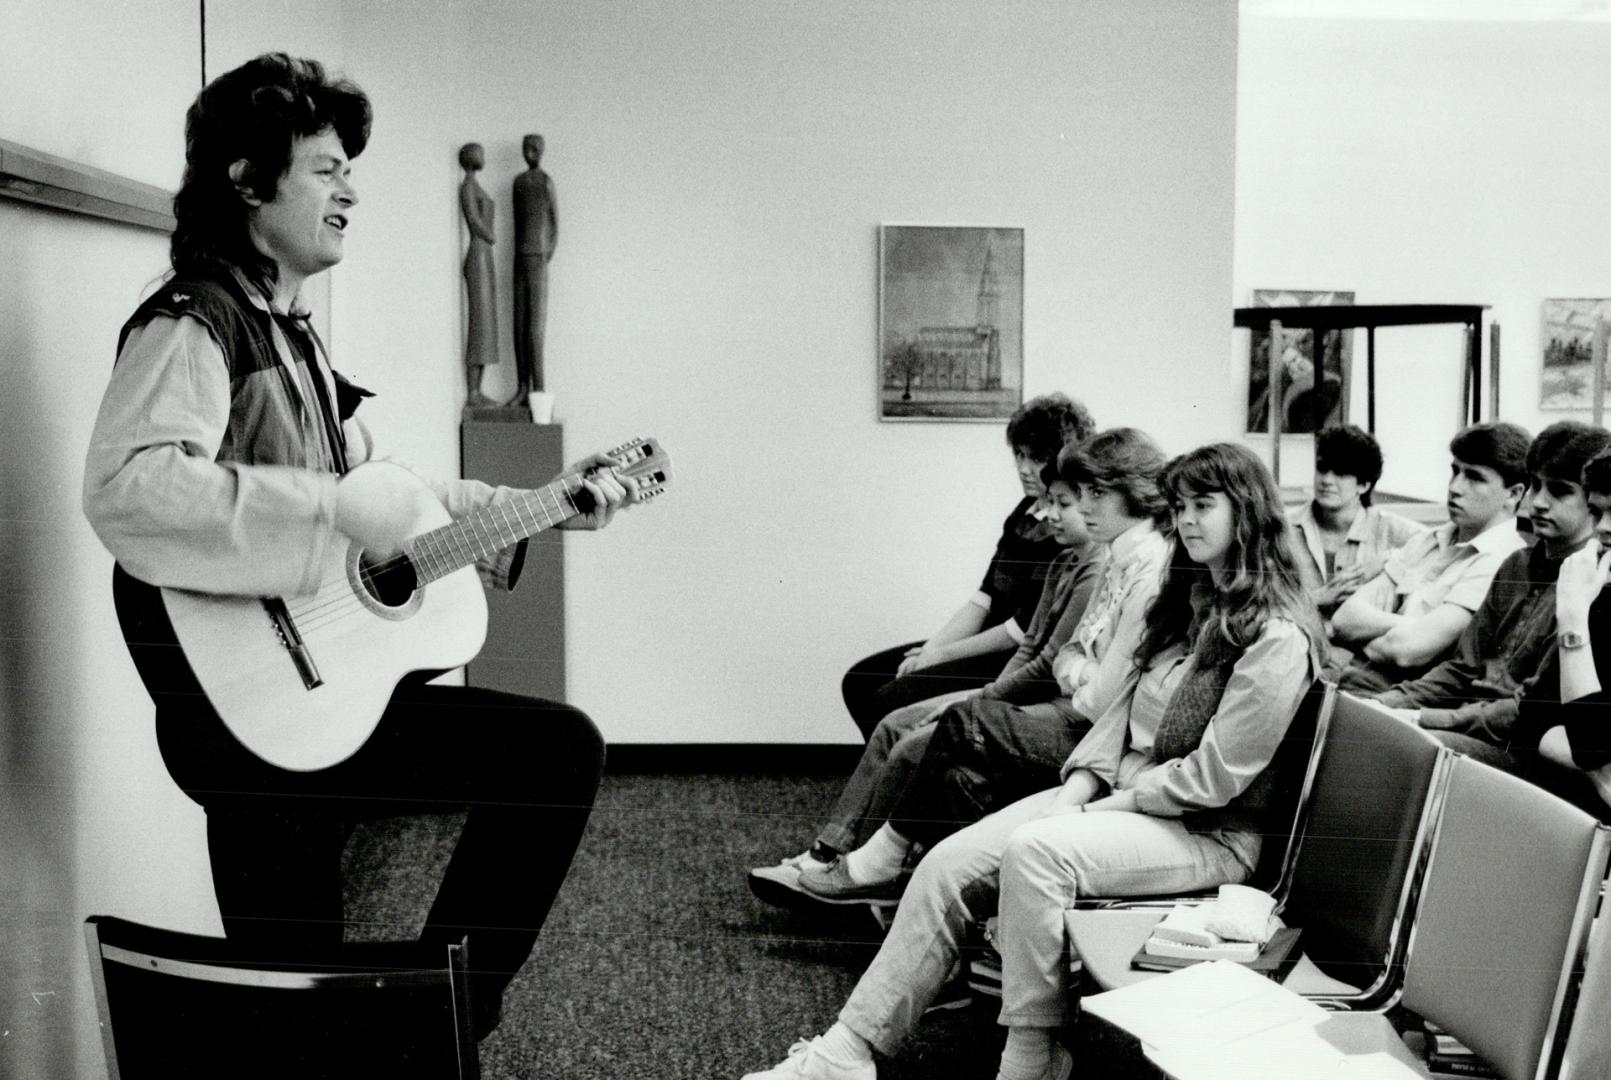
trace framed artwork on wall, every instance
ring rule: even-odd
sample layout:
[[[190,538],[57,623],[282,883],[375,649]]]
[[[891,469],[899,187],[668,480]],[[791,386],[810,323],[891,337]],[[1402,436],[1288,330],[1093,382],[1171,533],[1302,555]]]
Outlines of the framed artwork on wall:
[[[1282,330],[1282,433],[1314,433],[1331,424],[1342,422],[1346,405],[1341,396],[1351,364],[1353,331],[1323,332],[1320,363],[1316,364],[1315,332],[1307,329]],[[1270,426],[1269,334],[1262,329],[1251,332],[1247,426],[1248,433],[1269,433]],[[1327,306],[1353,305],[1355,296],[1353,291],[1257,289],[1252,292],[1252,307]]]
[[[1611,322],[1611,299],[1573,298],[1544,300],[1542,308],[1540,408],[1547,410],[1591,410],[1593,385],[1592,352],[1596,324],[1601,321]]]
[[[881,420],[1004,422],[1022,402],[1024,237],[1022,228],[885,224],[880,227],[878,396]]]

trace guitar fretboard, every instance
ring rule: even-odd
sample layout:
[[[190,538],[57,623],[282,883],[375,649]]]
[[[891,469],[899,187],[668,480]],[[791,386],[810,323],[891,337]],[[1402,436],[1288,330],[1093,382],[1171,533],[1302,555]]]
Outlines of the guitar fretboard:
[[[419,584],[423,586],[459,569],[489,557],[520,540],[550,528],[582,512],[574,497],[583,484],[580,477],[572,475],[558,479],[541,488],[522,492],[500,503],[488,506],[442,527],[412,538],[404,548],[414,567]]]

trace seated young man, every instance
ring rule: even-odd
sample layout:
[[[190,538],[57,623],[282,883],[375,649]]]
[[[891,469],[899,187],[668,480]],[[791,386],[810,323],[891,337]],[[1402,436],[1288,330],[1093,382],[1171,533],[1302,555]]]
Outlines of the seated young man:
[[[979,589],[926,641],[895,646],[858,661],[843,676],[841,690],[847,708],[864,738],[870,738],[879,721],[894,709],[958,688],[975,688],[993,680],[1021,643],[1034,612],[1051,563],[1061,549],[1048,524],[1041,474],[1066,443],[1082,441],[1096,432],[1094,421],[1084,405],[1059,392],[1035,397],[1014,412],[1005,429],[1023,495],[1003,524],[1001,534]]]
[[[1450,443],[1451,469],[1447,499],[1449,523],[1409,542],[1387,561],[1382,571],[1340,605],[1327,624],[1334,651],[1325,673],[1344,689],[1366,695],[1379,692],[1398,682],[1417,677],[1450,653],[1484,598],[1503,559],[1525,546],[1516,529],[1515,514],[1527,488],[1529,433],[1514,424],[1494,422],[1474,425],[1459,432]]]
[[[1440,663],[1418,679],[1399,684],[1377,695],[1377,700],[1419,724],[1456,749],[1504,767],[1512,764],[1506,749],[1523,691],[1537,678],[1555,642],[1556,583],[1563,561],[1592,542],[1595,524],[1580,481],[1587,461],[1611,446],[1611,433],[1574,420],[1549,425],[1535,440],[1527,455],[1530,506],[1536,543],[1531,549],[1514,552],[1502,563],[1485,598],[1460,641],[1456,656]]]
[[[1304,583],[1322,615],[1329,616],[1344,601],[1383,570],[1387,558],[1411,541],[1427,532],[1425,527],[1407,518],[1372,506],[1372,495],[1383,470],[1383,456],[1375,437],[1354,425],[1335,425],[1318,432],[1315,445],[1315,470],[1312,500],[1291,516]]]
[[[1520,774],[1603,819],[1611,819],[1611,711],[1611,594],[1603,590],[1611,571],[1611,450],[1592,458],[1582,473],[1585,496],[1595,524],[1596,539],[1562,561],[1555,592],[1556,646],[1538,677],[1522,696],[1509,750]]]
[[[871,734],[858,764],[809,850],[773,866],[754,868],[748,878],[754,895],[766,902],[791,906],[808,895],[798,888],[801,868],[825,866],[867,839],[867,829],[882,822],[921,758],[937,716],[950,703],[979,695],[1027,704],[1056,698],[1059,688],[1051,672],[1053,658],[1074,633],[1107,561],[1107,547],[1090,540],[1067,473],[1068,449],[1042,471],[1051,533],[1064,547],[1054,562],[1022,644],[994,680],[982,688],[959,690],[898,708],[883,718]]]

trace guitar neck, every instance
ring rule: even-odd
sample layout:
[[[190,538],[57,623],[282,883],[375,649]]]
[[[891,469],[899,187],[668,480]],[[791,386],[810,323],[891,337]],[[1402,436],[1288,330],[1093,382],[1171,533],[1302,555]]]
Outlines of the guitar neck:
[[[507,500],[487,506],[449,524],[414,537],[405,546],[405,551],[413,565],[419,584],[424,585],[490,556],[521,540],[553,527],[584,512],[575,499],[584,484],[580,476],[569,475],[555,480],[541,488],[519,492]]]

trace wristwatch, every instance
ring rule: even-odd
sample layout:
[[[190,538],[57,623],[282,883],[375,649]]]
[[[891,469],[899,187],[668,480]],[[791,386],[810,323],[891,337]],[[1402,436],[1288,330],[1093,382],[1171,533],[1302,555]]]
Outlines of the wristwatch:
[[[1573,650],[1581,648],[1588,644],[1589,640],[1587,635],[1575,630],[1568,629],[1559,631],[1557,635],[1559,647],[1564,650]]]

